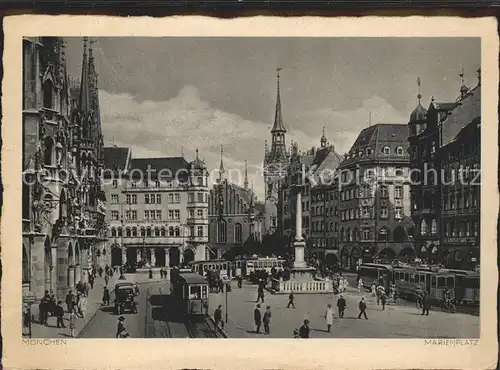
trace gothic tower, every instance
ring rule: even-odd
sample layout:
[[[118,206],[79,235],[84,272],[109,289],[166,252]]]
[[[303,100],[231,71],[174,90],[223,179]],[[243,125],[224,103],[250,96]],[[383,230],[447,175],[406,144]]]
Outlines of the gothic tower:
[[[271,133],[271,147],[269,150],[266,143],[264,163],[265,196],[266,223],[265,226],[267,233],[275,233],[277,226],[277,206],[280,187],[285,176],[289,162],[289,154],[287,153],[285,137],[286,131],[283,123],[280,92],[280,77],[279,73],[282,68],[277,68],[277,95],[274,124]]]

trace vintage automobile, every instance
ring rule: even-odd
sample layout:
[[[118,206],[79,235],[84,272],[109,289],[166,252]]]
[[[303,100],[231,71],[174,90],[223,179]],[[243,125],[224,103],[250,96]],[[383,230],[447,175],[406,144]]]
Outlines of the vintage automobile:
[[[122,282],[124,283],[117,283],[115,286],[115,298],[114,302],[115,308],[115,314],[119,315],[128,311],[128,312],[137,313],[137,304],[134,299],[135,296],[134,291],[134,287],[132,283],[128,283]]]

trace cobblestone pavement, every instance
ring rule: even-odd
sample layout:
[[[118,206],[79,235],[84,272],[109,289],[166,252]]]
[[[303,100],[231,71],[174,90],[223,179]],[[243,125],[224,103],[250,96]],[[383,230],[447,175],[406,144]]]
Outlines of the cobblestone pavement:
[[[368,293],[358,293],[356,289],[350,288],[344,295],[347,302],[347,308],[343,320],[338,317],[336,306],[337,297],[332,294],[304,294],[295,296],[295,309],[286,307],[288,302],[288,295],[273,295],[266,292],[264,303],[260,303],[262,313],[267,305],[271,306],[272,315],[270,335],[256,334],[253,322],[253,311],[256,305],[257,287],[246,282],[240,290],[233,281],[231,291],[228,295],[228,312],[229,320],[224,329],[229,337],[238,338],[242,337],[287,338],[293,337],[293,330],[300,327],[304,319],[310,319],[311,338],[478,338],[480,329],[479,324],[479,317],[460,313],[447,313],[431,309],[429,316],[422,316],[421,311],[416,308],[414,304],[407,302],[401,305],[388,305],[384,311],[376,304],[376,300]],[[330,333],[326,332],[325,309],[329,302],[335,310],[336,317]],[[225,293],[211,294],[210,301],[210,314],[214,311],[218,304],[223,305],[223,314],[225,314]],[[362,294],[367,301],[368,306],[367,313],[369,320],[357,319],[358,312],[358,303]]]

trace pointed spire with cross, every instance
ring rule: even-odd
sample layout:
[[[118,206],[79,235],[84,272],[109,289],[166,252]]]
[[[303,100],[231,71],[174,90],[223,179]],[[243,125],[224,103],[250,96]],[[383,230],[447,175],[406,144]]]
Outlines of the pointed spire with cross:
[[[248,190],[248,173],[247,164],[247,160],[245,160],[245,165],[244,182],[244,189],[247,190]]]
[[[220,160],[219,175],[219,179],[221,182],[224,176],[225,171],[223,161],[223,146],[221,143],[220,150]]]
[[[417,96],[419,105],[420,103],[422,97],[420,88],[421,86],[421,81],[420,77],[417,77],[418,92]]]

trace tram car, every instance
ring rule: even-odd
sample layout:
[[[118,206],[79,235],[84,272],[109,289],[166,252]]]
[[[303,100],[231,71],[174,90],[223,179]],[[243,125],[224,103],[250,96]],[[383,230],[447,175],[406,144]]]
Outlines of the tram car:
[[[186,269],[174,269],[171,274],[171,294],[178,313],[181,313],[185,316],[191,317],[194,316],[206,316],[208,311],[209,295],[208,284],[204,277],[199,274]]]
[[[466,305],[475,306],[479,305],[480,297],[480,275],[477,271],[457,270],[446,270],[455,275],[455,302],[460,305]]]
[[[220,278],[229,278],[234,277],[234,272],[232,268],[232,262],[224,260],[209,260],[205,261],[193,261],[188,264],[191,268],[192,272],[195,272],[202,276],[208,276],[209,271],[213,271],[217,272]]]
[[[377,285],[381,284],[388,291],[389,287],[393,282],[393,266],[386,264],[369,263],[365,263],[360,265],[358,272],[358,278],[362,278],[363,288],[370,290],[373,284]]]
[[[283,269],[284,267],[285,260],[280,258],[272,257],[265,257],[263,258],[254,258],[245,260],[245,266],[244,268],[245,272],[244,276],[249,276],[253,275],[257,271],[265,271],[270,275],[273,268],[278,271]]]

